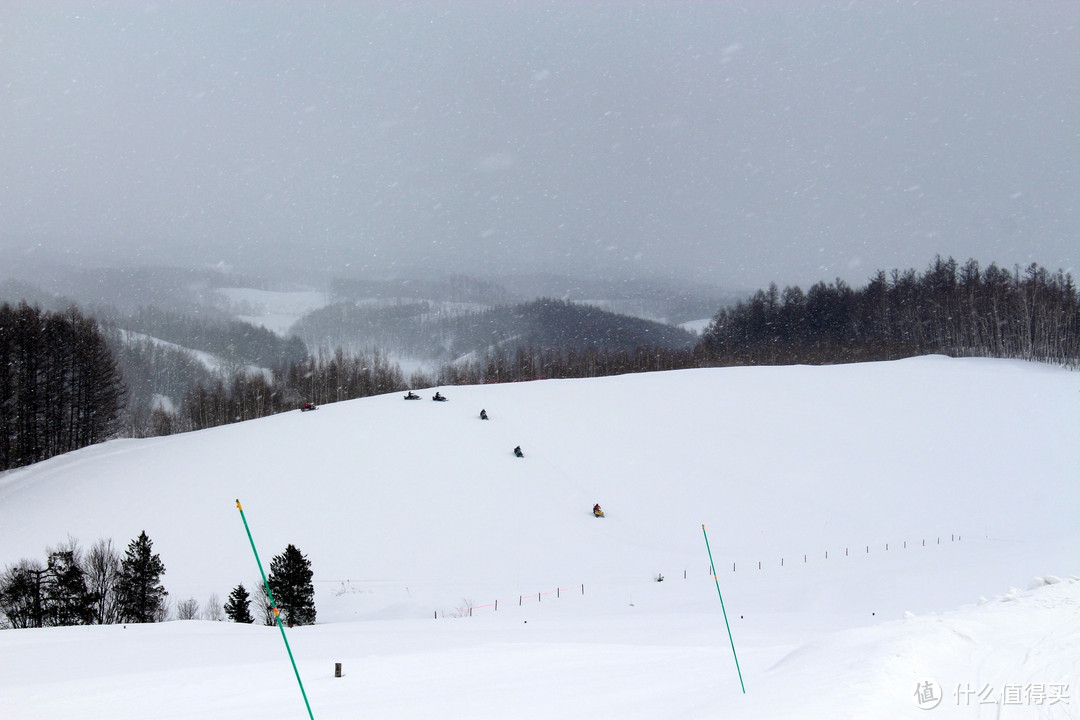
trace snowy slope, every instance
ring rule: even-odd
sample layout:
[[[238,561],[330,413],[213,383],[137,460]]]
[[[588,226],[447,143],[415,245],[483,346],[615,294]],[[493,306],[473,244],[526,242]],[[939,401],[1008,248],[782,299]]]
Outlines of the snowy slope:
[[[252,589],[258,575],[234,501],[241,498],[265,564],[291,542],[309,556],[315,572],[319,625],[290,631],[316,717],[717,717],[882,717],[920,717],[911,695],[922,677],[936,678],[946,693],[941,716],[979,717],[978,696],[952,693],[963,683],[1070,685],[1071,703],[1002,705],[1018,717],[1076,717],[1076,689],[1080,558],[1080,375],[1019,362],[926,357],[891,363],[822,367],[708,369],[573,381],[441,388],[451,402],[405,402],[395,393],[185,435],[107,443],[0,476],[0,562],[36,557],[71,534],[86,545],[106,536],[122,547],[145,528],[167,568],[164,582],[173,599],[222,597],[240,581]],[[177,717],[296,717],[306,714],[276,630],[197,621],[154,626],[0,632],[0,717],[146,717],[146,708],[167,707]],[[747,688],[743,697],[701,533],[706,525]],[[64,666],[43,678],[29,668],[46,661]],[[347,678],[330,678],[334,661],[346,662]],[[1036,576],[1064,580],[1025,590]],[[604,505],[606,519],[591,518],[592,503]]]

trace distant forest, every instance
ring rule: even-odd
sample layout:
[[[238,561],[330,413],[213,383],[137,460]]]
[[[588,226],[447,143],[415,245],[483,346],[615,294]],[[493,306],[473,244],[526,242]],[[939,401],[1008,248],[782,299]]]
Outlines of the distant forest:
[[[775,284],[730,307],[721,307],[700,339],[676,328],[562,301],[542,300],[470,313],[448,323],[427,326],[456,358],[434,374],[405,375],[376,342],[353,344],[374,348],[365,352],[309,351],[298,337],[284,339],[243,322],[189,317],[149,310],[101,324],[83,316],[75,306],[64,312],[45,312],[26,304],[0,306],[0,470],[21,466],[112,437],[162,435],[237,422],[295,409],[303,402],[319,404],[428,386],[604,376],[626,373],[729,365],[822,364],[886,360],[925,354],[1026,359],[1076,368],[1080,363],[1080,296],[1070,275],[1032,266],[1010,270],[937,258],[926,271],[878,271],[863,288],[852,288],[841,280],[779,290]],[[378,312],[391,313],[414,332],[425,330],[427,304],[410,302]],[[358,337],[373,315],[363,310],[356,315],[343,303],[314,316],[313,322],[326,323],[332,314],[354,323]],[[216,368],[195,352],[215,358]]]
[[[1053,274],[1035,264],[1009,272],[992,264],[983,270],[974,259],[959,267],[955,260],[937,258],[925,273],[879,271],[863,289],[853,289],[841,281],[814,284],[806,293],[796,286],[779,291],[775,285],[730,308],[720,309],[696,350],[704,363],[721,365],[823,363],[883,360],[924,354],[1025,359],[1075,367],[1080,359],[1080,299],[1071,276],[1060,271]]]
[[[479,351],[494,355],[513,355],[520,346],[584,350],[590,346],[615,350],[627,350],[646,345],[689,348],[697,341],[692,333],[670,325],[614,313],[588,305],[544,298],[533,301],[488,307],[480,305],[448,307],[428,301],[408,300],[387,304],[346,301],[333,304],[308,314],[292,328],[309,346],[318,347],[325,338],[332,338],[335,346],[377,348],[415,358],[434,358],[447,363]]]
[[[26,465],[114,437],[124,394],[123,383],[112,352],[94,321],[85,317],[74,307],[63,313],[45,313],[24,303],[15,307],[0,304],[0,470]]]

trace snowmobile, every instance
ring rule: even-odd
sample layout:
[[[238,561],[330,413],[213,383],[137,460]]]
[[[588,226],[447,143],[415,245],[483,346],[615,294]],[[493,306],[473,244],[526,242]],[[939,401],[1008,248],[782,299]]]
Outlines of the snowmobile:
[[[448,401],[446,400],[448,399],[439,392],[436,393],[432,398],[433,401],[442,402]]]
[[[303,403],[300,409],[303,412],[312,411],[318,409],[316,405],[312,403]]]
[[[518,447],[515,447],[513,452],[516,457],[523,458],[524,456],[520,446],[516,446]]]
[[[416,400],[420,399],[420,396],[416,394],[411,391],[409,391],[404,397],[404,399],[409,400]]]
[[[594,505],[593,511],[594,517],[601,518],[605,517],[604,513],[599,505]]]
[[[485,420],[489,419],[485,409],[480,410],[480,419]]]

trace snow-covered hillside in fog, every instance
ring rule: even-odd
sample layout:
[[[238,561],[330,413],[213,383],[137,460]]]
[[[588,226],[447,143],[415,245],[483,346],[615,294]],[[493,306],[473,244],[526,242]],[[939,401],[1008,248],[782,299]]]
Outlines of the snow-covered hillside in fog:
[[[237,319],[265,328],[282,336],[287,336],[292,325],[307,313],[325,306],[331,301],[329,293],[317,290],[273,291],[248,288],[220,288],[215,292],[226,300],[228,308],[236,315]]]
[[[44,557],[45,548],[73,536],[86,546],[105,536],[121,547],[145,529],[167,569],[163,579],[173,601],[225,597],[238,582],[253,590],[259,575],[234,501],[241,499],[264,564],[293,542],[313,563],[318,623],[287,631],[315,718],[506,718],[1077,717],[1080,668],[1080,442],[1080,374],[1023,362],[925,357],[895,362],[840,366],[706,369],[592,379],[440,388],[450,402],[405,402],[399,394],[357,400],[184,435],[109,442],[0,475],[0,563]],[[155,625],[0,631],[0,718],[303,717],[307,713],[277,629],[202,621],[177,621]],[[746,689],[743,695],[717,591],[721,589]],[[940,706],[924,714],[928,688],[937,690]],[[703,524],[716,562],[716,580],[710,573]],[[593,519],[592,503],[602,503],[608,517]],[[344,663],[345,678],[333,678],[334,662]]]

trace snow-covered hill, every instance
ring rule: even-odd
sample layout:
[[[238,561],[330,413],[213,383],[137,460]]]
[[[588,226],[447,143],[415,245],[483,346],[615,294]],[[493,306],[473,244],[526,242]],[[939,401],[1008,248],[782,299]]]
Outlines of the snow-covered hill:
[[[1005,717],[1077,717],[1080,575],[1080,374],[1021,362],[926,357],[891,363],[822,367],[708,369],[571,381],[441,388],[449,403],[405,402],[395,393],[185,435],[111,442],[0,475],[0,563],[35,557],[72,535],[86,545],[107,536],[122,548],[145,528],[167,568],[164,582],[174,600],[226,595],[239,582],[253,589],[258,574],[234,500],[241,499],[264,563],[293,542],[311,559],[315,576],[319,624],[288,632],[315,717],[641,717],[921,717],[916,688],[939,687],[941,717],[987,717],[987,687]],[[150,626],[0,631],[0,717],[299,717],[307,714],[276,629],[189,621]],[[705,524],[747,691],[743,696],[704,542]],[[602,503],[608,517],[593,519],[591,504]],[[344,662],[347,677],[333,678],[333,663]]]

